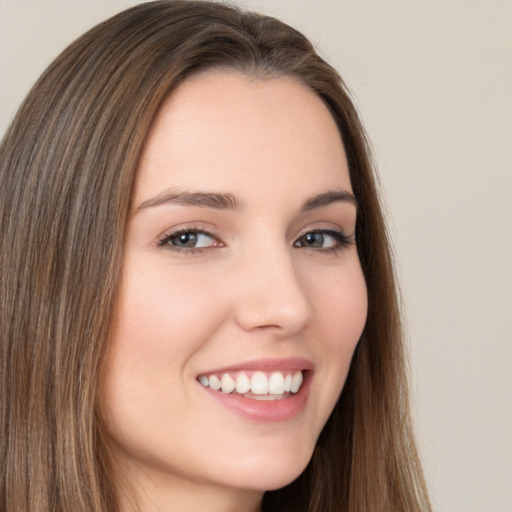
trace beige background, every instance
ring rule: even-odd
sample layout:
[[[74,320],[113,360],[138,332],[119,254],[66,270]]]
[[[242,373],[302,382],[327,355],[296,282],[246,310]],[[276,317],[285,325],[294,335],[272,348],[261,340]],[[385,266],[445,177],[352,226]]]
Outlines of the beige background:
[[[279,17],[309,34],[350,85],[374,145],[391,219],[408,319],[412,362],[414,398],[419,438],[435,508],[438,512],[512,512],[512,244],[512,1],[416,0],[363,1],[345,0],[252,0],[244,4]],[[88,27],[136,1],[118,0],[0,0],[0,135],[5,129],[23,96],[45,66],[68,43]]]

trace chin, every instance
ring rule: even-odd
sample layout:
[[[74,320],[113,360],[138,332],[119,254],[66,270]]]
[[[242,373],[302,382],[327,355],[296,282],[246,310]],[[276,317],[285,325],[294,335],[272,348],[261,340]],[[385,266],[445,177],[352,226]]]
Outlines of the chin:
[[[297,451],[289,452],[285,456],[277,451],[265,456],[261,451],[258,457],[251,460],[246,460],[243,465],[238,464],[230,470],[234,478],[231,481],[231,485],[240,488],[248,488],[259,491],[269,491],[278,489],[284,487],[292,482],[304,471],[310,460],[313,452],[314,446],[310,449],[304,451],[303,447]]]

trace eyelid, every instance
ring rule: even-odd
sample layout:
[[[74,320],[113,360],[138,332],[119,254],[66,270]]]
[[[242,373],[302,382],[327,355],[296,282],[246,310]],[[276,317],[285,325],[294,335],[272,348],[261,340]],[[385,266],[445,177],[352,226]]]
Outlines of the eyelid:
[[[185,225],[181,225],[168,229],[159,236],[157,238],[154,244],[157,248],[164,248],[174,252],[186,254],[202,252],[212,247],[224,247],[225,245],[219,235],[215,234],[213,229],[206,229],[203,227],[199,227],[196,223]],[[172,238],[186,233],[193,233],[205,235],[209,237],[216,242],[211,245],[213,246],[203,247],[183,247],[175,246],[166,243]]]
[[[349,226],[348,225],[344,227],[345,222],[339,222],[325,221],[323,222],[313,222],[301,229],[296,237],[297,239],[303,236],[308,233],[313,232],[317,232],[338,233],[350,238],[354,237],[355,233],[355,227]]]
[[[354,233],[347,235],[344,229],[338,226],[335,227],[331,224],[328,228],[324,225],[317,226],[309,226],[297,236],[293,244],[294,246],[303,250],[309,250],[314,252],[329,253],[337,252],[344,249],[349,246],[355,244],[355,238]],[[333,246],[324,248],[320,247],[310,247],[303,245],[296,245],[300,240],[307,235],[314,233],[318,233],[330,236],[335,239],[335,243]]]

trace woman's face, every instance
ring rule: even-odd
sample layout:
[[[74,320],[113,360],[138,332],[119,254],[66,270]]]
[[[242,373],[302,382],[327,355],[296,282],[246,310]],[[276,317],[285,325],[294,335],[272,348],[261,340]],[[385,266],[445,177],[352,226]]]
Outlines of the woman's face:
[[[353,353],[367,317],[367,294],[354,240],[356,213],[343,145],[332,117],[318,96],[293,78],[257,80],[233,72],[213,71],[190,78],[171,94],[156,118],[140,161],[128,229],[118,307],[108,358],[103,400],[106,425],[116,453],[135,480],[170,487],[200,486],[258,491],[282,487],[299,475],[309,460],[318,437],[342,390]]]

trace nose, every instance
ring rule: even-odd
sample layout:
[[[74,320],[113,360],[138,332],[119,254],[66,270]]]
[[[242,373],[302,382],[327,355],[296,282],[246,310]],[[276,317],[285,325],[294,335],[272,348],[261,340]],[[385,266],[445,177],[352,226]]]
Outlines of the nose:
[[[293,250],[282,246],[279,250],[271,250],[266,247],[252,253],[240,261],[235,277],[235,303],[234,312],[236,321],[243,330],[250,331],[257,329],[272,329],[278,332],[281,337],[289,336],[298,332],[307,324],[311,317],[313,309],[307,291],[307,284],[294,261]]]

